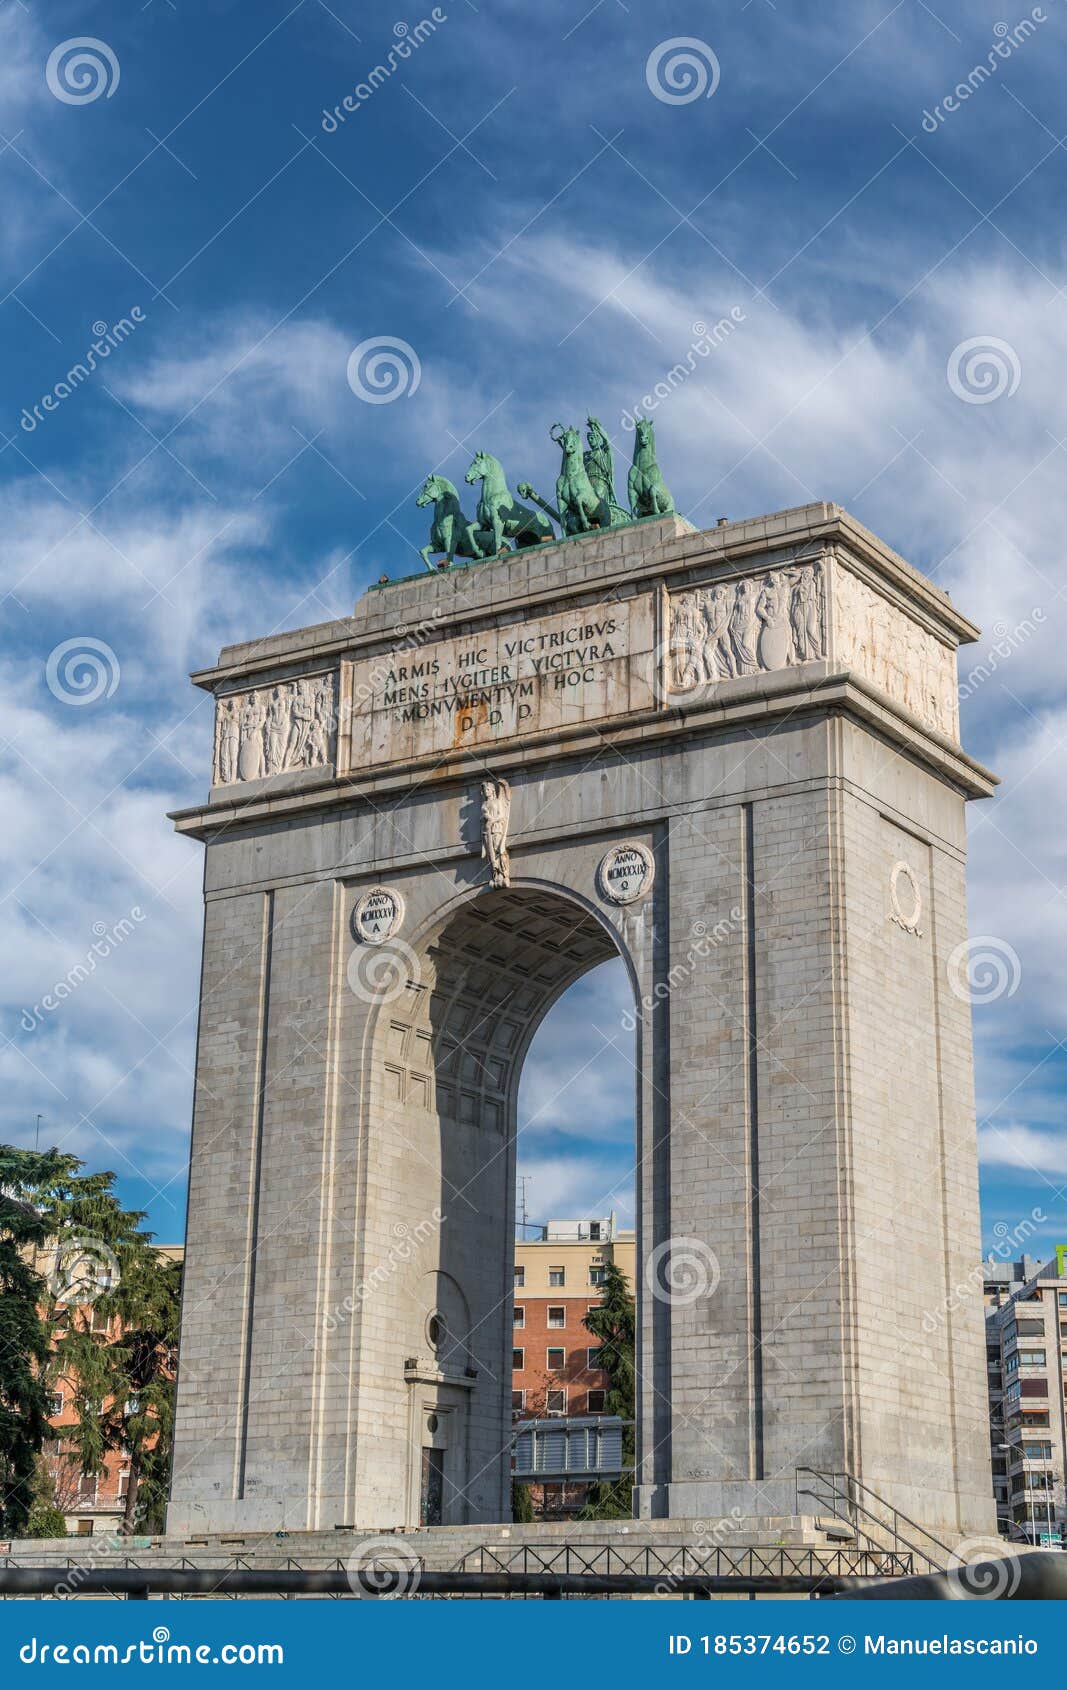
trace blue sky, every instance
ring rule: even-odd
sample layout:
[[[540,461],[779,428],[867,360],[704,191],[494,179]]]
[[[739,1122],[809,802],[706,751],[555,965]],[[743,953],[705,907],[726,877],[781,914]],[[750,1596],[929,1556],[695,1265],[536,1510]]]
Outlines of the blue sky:
[[[626,451],[622,418],[710,324],[733,313],[731,333],[656,413],[661,460],[680,509],[700,526],[823,498],[837,500],[925,570],[987,631],[964,665],[985,664],[962,704],[966,747],[1004,777],[998,796],[971,814],[971,921],[1007,972],[974,1008],[987,1246],[1037,1211],[1032,1249],[1067,1236],[1063,1023],[1064,874],[1067,294],[1063,225],[1067,153],[1059,141],[1066,25],[1060,0],[1010,12],[952,0],[715,6],[450,0],[435,13],[310,0],[153,0],[132,6],[5,1],[0,5],[2,437],[2,877],[4,1137],[64,1142],[94,1165],[113,1165],[162,1238],[181,1234],[199,957],[201,858],[163,816],[204,793],[212,734],[207,703],[185,679],[228,641],[337,616],[381,573],[409,573],[425,528],[412,496],[432,464],[456,480],[479,445],[537,483],[555,473],[548,424],[596,410]],[[539,1034],[523,1084],[530,1215],[629,1208],[632,1086],[617,968],[582,982]],[[371,405],[348,382],[349,354],[365,340],[405,341],[415,359],[394,402]],[[122,922],[121,942],[53,1013],[34,1006]],[[43,407],[100,330],[131,322],[85,382]],[[91,702],[71,703],[58,648],[89,641]],[[99,43],[87,83],[59,47],[83,36]],[[694,42],[690,82],[669,79],[677,37]],[[380,63],[391,71],[352,112],[341,105]],[[990,350],[968,369],[967,343]]]

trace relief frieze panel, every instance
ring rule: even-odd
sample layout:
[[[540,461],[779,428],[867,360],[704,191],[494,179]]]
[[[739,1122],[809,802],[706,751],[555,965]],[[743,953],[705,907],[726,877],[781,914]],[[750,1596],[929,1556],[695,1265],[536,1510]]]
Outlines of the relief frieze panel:
[[[337,713],[337,677],[334,673],[294,679],[217,697],[216,709],[214,785],[226,785],[255,780],[292,771],[332,766],[335,760]]]

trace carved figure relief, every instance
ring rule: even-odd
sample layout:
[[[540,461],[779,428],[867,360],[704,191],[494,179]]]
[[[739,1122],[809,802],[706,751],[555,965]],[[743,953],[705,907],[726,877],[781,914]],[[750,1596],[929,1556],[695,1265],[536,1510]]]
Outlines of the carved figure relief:
[[[851,667],[929,727],[954,739],[958,738],[958,708],[955,655],[951,649],[849,571],[839,567],[835,582],[837,654]]]
[[[824,607],[820,564],[812,563],[760,577],[748,577],[671,597],[672,686],[685,692],[696,686],[822,658],[825,654]]]
[[[297,769],[327,766],[333,762],[336,724],[336,681],[333,675],[306,677],[243,693],[222,696],[217,699],[214,785],[225,785],[257,779]]]
[[[481,856],[490,864],[492,888],[510,887],[510,860],[507,843],[511,804],[511,789],[506,779],[489,777],[482,784],[482,847]]]

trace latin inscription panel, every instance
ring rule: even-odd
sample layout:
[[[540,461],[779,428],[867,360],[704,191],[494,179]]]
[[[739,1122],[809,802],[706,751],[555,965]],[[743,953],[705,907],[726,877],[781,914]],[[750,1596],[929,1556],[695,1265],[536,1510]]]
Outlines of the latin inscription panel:
[[[456,639],[418,641],[414,635],[394,652],[352,662],[350,682],[351,770],[395,762],[405,762],[600,721],[655,706],[655,623],[652,593],[631,599],[550,615]]]

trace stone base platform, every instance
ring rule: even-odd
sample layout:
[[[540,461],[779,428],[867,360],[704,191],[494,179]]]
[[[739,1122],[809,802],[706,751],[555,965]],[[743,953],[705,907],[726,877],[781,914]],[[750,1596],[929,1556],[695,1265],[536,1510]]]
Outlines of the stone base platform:
[[[312,1567],[350,1560],[372,1560],[375,1554],[420,1559],[427,1570],[445,1571],[457,1568],[480,1550],[505,1558],[528,1545],[542,1551],[610,1548],[623,1554],[684,1549],[704,1553],[720,1548],[732,1554],[781,1548],[833,1551],[857,1546],[856,1537],[844,1523],[815,1515],[716,1520],[609,1521],[450,1526],[381,1532],[340,1529],[330,1532],[242,1534],[118,1539],[106,1533],[81,1539],[15,1540],[5,1558],[11,1565],[50,1566],[128,1556],[142,1566],[179,1564],[217,1568],[235,1563],[271,1569],[293,1564]]]

